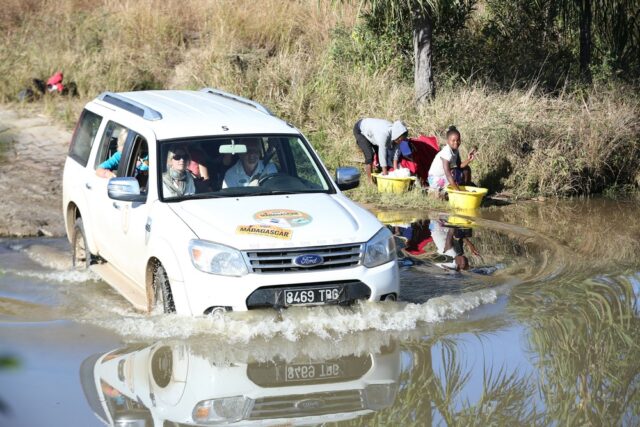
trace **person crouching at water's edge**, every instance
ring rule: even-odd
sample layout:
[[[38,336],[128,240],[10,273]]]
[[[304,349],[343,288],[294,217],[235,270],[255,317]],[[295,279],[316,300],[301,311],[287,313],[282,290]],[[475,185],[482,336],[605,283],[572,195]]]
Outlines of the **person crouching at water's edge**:
[[[371,177],[374,155],[377,154],[382,171],[382,175],[387,175],[390,167],[387,155],[387,150],[391,149],[405,137],[408,132],[405,126],[399,121],[392,123],[384,119],[370,118],[363,118],[354,125],[353,133],[357,143],[364,155],[365,161],[365,169],[370,182],[373,182]]]
[[[437,154],[432,163],[428,173],[428,181],[430,189],[441,191],[447,186],[451,186],[456,190],[460,190],[459,185],[471,185],[471,171],[469,164],[474,160],[476,153],[476,148],[472,149],[467,159],[463,162],[460,161],[460,155],[458,149],[461,144],[461,138],[460,133],[455,126],[450,126],[446,131],[447,143]]]

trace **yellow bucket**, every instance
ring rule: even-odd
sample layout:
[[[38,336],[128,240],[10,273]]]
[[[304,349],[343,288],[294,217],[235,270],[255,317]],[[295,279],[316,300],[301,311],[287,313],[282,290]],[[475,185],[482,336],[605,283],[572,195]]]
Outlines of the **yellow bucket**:
[[[379,174],[372,174],[376,182],[379,192],[388,193],[401,193],[405,192],[409,189],[411,184],[415,181],[416,177],[405,177],[401,178],[397,177],[390,177]]]
[[[474,209],[479,208],[483,198],[487,193],[489,189],[469,186],[459,186],[460,190],[459,192],[451,187],[447,187],[447,191],[449,196],[449,203],[451,207],[458,209]]]

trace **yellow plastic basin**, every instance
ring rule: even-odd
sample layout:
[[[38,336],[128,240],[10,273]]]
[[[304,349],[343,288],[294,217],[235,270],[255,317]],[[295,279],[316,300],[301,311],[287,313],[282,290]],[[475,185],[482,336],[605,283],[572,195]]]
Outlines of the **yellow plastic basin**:
[[[409,189],[411,184],[415,181],[416,177],[406,177],[402,178],[396,177],[390,177],[379,174],[372,174],[376,182],[379,192],[388,193],[401,193],[405,192]]]
[[[449,203],[451,207],[458,209],[474,209],[479,208],[483,198],[487,193],[489,189],[469,186],[459,186],[460,191],[456,190],[451,187],[447,187],[447,191],[449,196]]]

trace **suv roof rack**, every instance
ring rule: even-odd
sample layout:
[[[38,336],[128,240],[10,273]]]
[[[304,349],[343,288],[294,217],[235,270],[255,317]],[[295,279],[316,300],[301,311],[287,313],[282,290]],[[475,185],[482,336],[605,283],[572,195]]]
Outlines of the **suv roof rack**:
[[[264,113],[273,116],[275,115],[266,107],[259,103],[246,98],[223,91],[218,89],[210,88],[203,88],[199,91],[202,92],[209,93],[213,95],[219,96],[239,102],[252,107]]]
[[[143,118],[147,120],[154,121],[160,120],[163,118],[161,113],[147,106],[116,93],[108,92],[104,92],[98,96],[98,99],[123,109]]]

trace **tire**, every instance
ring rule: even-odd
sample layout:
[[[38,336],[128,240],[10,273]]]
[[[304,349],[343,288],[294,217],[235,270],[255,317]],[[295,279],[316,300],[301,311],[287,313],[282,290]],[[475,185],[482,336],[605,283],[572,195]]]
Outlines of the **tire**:
[[[85,232],[84,230],[82,218],[78,217],[75,222],[71,241],[72,243],[72,265],[75,270],[87,270],[94,261],[94,257],[89,251]]]
[[[153,307],[161,307],[164,313],[175,313],[175,307],[170,287],[169,279],[163,266],[158,263],[154,270],[153,279],[153,284],[154,302]]]

